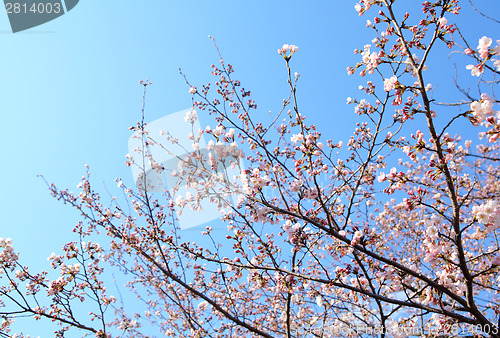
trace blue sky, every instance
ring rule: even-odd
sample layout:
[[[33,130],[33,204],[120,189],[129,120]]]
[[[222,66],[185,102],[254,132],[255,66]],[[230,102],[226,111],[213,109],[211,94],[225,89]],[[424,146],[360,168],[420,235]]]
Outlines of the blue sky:
[[[360,60],[352,52],[354,48],[361,48],[371,40],[371,31],[364,28],[367,17],[358,17],[352,1],[167,1],[161,0],[139,1],[112,1],[82,0],[71,12],[51,22],[24,32],[12,34],[6,14],[0,14],[0,40],[2,44],[2,80],[0,84],[0,114],[3,128],[0,133],[2,161],[0,168],[0,209],[3,219],[0,225],[0,237],[12,237],[22,260],[33,266],[40,266],[51,252],[60,250],[63,243],[73,239],[71,229],[78,220],[77,212],[51,198],[43,181],[36,175],[41,174],[59,187],[74,190],[85,169],[84,164],[90,164],[94,186],[105,194],[105,184],[113,195],[118,193],[114,179],[120,177],[131,186],[131,170],[124,165],[130,126],[140,119],[142,91],[138,81],[149,77],[154,84],[148,88],[146,120],[150,121],[191,106],[191,97],[178,70],[180,66],[192,83],[199,85],[211,81],[210,65],[219,61],[208,35],[214,36],[226,62],[233,64],[244,87],[251,90],[259,108],[258,113],[277,112],[287,92],[284,63],[276,51],[283,43],[297,44],[301,49],[292,60],[293,69],[301,74],[299,86],[299,103],[303,113],[319,124],[322,132],[335,140],[348,140],[354,121],[353,107],[345,104],[347,96],[362,96],[356,88],[367,80],[355,76],[347,77],[345,69]],[[474,47],[481,36],[487,35],[497,40],[498,25],[474,25],[478,17],[463,0],[464,14],[459,23]],[[435,81],[442,82],[438,90],[451,100],[458,98],[451,85],[452,70],[445,79],[436,76]],[[500,13],[500,1],[484,0],[477,7],[490,13]],[[449,51],[442,49],[436,66],[444,67]],[[456,19],[449,16],[450,24]]]

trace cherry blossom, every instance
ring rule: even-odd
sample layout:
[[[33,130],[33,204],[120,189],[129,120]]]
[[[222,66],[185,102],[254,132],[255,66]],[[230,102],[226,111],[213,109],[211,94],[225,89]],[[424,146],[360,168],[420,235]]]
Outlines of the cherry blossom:
[[[142,337],[151,323],[160,336],[220,337],[389,336],[456,336],[452,328],[479,329],[476,335],[498,337],[500,248],[498,239],[500,223],[499,113],[495,96],[499,46],[492,47],[493,39],[484,36],[475,50],[454,31],[454,15],[461,15],[458,0],[423,2],[419,11],[408,11],[405,1],[361,0],[354,6],[357,14],[371,16],[366,28],[373,36],[360,43],[347,73],[360,76],[355,92],[346,102],[354,107],[356,121],[350,137],[343,141],[306,117],[307,101],[301,101],[294,55],[299,48],[285,43],[278,51],[283,64],[287,94],[278,100],[283,107],[266,121],[251,94],[234,76],[234,68],[223,59],[212,67],[213,83],[195,86],[183,74],[194,104],[182,122],[192,126],[175,168],[165,168],[147,151],[141,157],[174,185],[158,193],[148,190],[147,179],[139,189],[128,187],[120,177],[116,181],[124,200],[96,192],[88,167],[74,192],[48,185],[53,197],[76,209],[82,220],[73,229],[75,238],[49,256],[46,271],[26,267],[10,239],[0,239],[0,295],[4,308],[1,332],[7,332],[18,311],[37,320],[53,321],[62,325],[56,335],[111,337]],[[435,58],[440,62],[437,46],[453,49],[452,57],[469,59],[471,64],[461,69],[466,89],[476,80],[476,89],[457,91],[457,102],[445,103],[423,74],[431,74],[453,84],[454,75],[427,65]],[[206,201],[211,203],[222,219],[202,225],[196,236],[180,230],[178,216],[189,212],[202,214]],[[129,314],[120,306],[120,295],[110,293],[108,272],[119,274],[144,306]],[[162,150],[170,152],[181,144],[166,133],[151,136],[140,122],[133,128],[147,145],[159,145],[158,138],[165,140]],[[328,98],[325,113],[352,114],[353,109]],[[205,129],[192,127],[200,117],[211,121]],[[126,165],[143,167],[128,155]],[[84,301],[86,312],[76,311]],[[297,70],[306,75],[308,65]]]
[[[467,65],[466,68],[467,69],[471,71],[471,75],[474,76],[480,76],[483,72],[484,70],[482,66],[481,65],[477,66],[471,65]]]
[[[485,58],[488,57],[489,51],[489,47],[491,46],[492,40],[492,39],[485,36],[483,36],[480,40],[479,38],[479,43],[477,47],[479,53],[481,58]]]
[[[384,80],[384,89],[387,93],[388,92],[396,88],[396,86],[400,83],[395,75],[390,78]]]
[[[440,28],[444,28],[448,22],[448,20],[444,17],[443,17],[439,19],[439,24]]]

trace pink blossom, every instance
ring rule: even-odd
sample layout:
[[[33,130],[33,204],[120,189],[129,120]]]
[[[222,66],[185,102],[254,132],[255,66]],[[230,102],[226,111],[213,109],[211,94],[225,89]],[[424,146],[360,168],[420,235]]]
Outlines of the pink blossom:
[[[362,15],[363,10],[362,6],[358,3],[356,3],[354,7],[355,9],[359,14],[360,15]]]
[[[226,137],[229,138],[233,138],[235,131],[235,129],[234,128],[230,128],[228,132],[226,133]]]
[[[299,49],[298,46],[294,45],[284,44],[281,49],[278,49],[278,53],[281,55],[286,56],[287,52],[289,52],[290,53],[288,57],[291,57],[296,51],[297,53]]]
[[[446,25],[448,21],[445,17],[443,17],[439,19],[439,24],[440,28],[444,28]]]
[[[431,226],[427,228],[426,233],[428,237],[432,239],[436,239],[438,236],[438,230],[436,226],[435,225],[431,225]]]
[[[484,72],[483,67],[480,66],[468,65],[467,64],[466,69],[471,70],[471,75],[474,76],[479,76]]]
[[[300,133],[298,134],[294,134],[291,138],[291,142],[296,143],[299,141],[300,141],[304,139],[303,135]]]
[[[379,57],[378,53],[370,51],[371,46],[368,44],[364,46],[364,49],[362,53],[361,52],[363,62],[366,66],[366,70],[367,70],[369,74],[373,74],[374,70],[378,66],[379,62]]]
[[[310,188],[305,190],[305,198],[308,199],[314,199],[318,197],[318,191],[316,187],[312,187]]]
[[[480,40],[479,38],[479,43],[477,47],[478,51],[480,54],[481,58],[485,58],[488,57],[489,53],[489,48],[492,42],[492,39],[485,36],[483,36]]]
[[[184,119],[187,123],[188,122],[192,123],[197,120],[197,114],[195,110],[189,110],[191,111],[186,112]]]
[[[290,185],[290,191],[295,192],[299,192],[301,187],[302,187],[303,182],[301,180],[297,180],[298,179],[294,180]]]
[[[473,115],[477,118],[479,122],[483,122],[485,120],[490,116],[494,115],[496,113],[493,109],[493,100],[488,94],[484,93],[482,94],[481,95],[481,100],[472,102],[470,106]]]
[[[487,202],[479,205],[473,206],[472,210],[476,217],[478,222],[483,224],[487,226],[487,231],[489,232],[496,228],[500,227],[500,207],[499,203],[493,200],[488,200]]]
[[[387,93],[388,92],[396,88],[396,87],[399,83],[397,78],[394,74],[392,77],[384,80],[384,89]]]
[[[219,125],[212,131],[212,132],[214,136],[219,137],[221,135],[222,135],[224,129],[223,126]]]
[[[494,62],[494,66],[497,70],[498,71],[500,72],[500,59],[496,59]]]
[[[359,111],[364,112],[372,106],[364,99],[361,99],[358,104],[355,108],[355,112],[359,114],[361,112]]]
[[[496,255],[494,259],[492,260],[491,265],[494,266],[499,266],[500,264],[500,255]]]
[[[363,232],[358,230],[357,232],[356,230],[350,244],[353,246],[359,244],[359,243],[361,239],[364,235]]]

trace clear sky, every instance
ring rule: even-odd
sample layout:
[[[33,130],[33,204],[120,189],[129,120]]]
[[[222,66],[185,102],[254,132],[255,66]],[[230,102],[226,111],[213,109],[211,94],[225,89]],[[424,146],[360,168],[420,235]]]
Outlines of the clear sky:
[[[210,65],[219,61],[208,35],[214,36],[226,61],[234,66],[243,86],[251,90],[260,114],[278,111],[287,92],[284,62],[276,51],[284,42],[298,45],[300,50],[292,60],[293,70],[301,74],[298,88],[301,111],[318,124],[322,132],[335,140],[348,140],[354,121],[353,107],[345,104],[348,96],[362,96],[357,87],[367,81],[356,76],[347,77],[346,68],[360,60],[352,51],[370,42],[372,33],[364,27],[366,20],[374,14],[359,18],[354,9],[355,1],[305,1],[301,0],[209,1],[122,0],[118,1],[82,0],[74,9],[58,19],[24,32],[11,34],[7,14],[0,14],[0,40],[2,45],[0,95],[1,132],[0,199],[0,237],[11,237],[24,262],[40,266],[51,252],[60,250],[63,243],[75,239],[70,231],[79,218],[76,212],[51,198],[43,181],[36,176],[42,173],[49,182],[74,190],[85,169],[83,164],[89,164],[95,188],[105,194],[105,185],[113,195],[118,193],[114,179],[121,176],[128,185],[132,185],[131,171],[124,164],[130,127],[139,120],[143,93],[138,81],[149,77],[154,84],[147,89],[146,120],[150,121],[191,106],[191,97],[178,69],[182,69],[191,82],[198,85],[211,81]],[[487,35],[500,40],[498,25],[474,25],[479,16],[470,9],[467,1],[462,1],[465,13],[458,24],[475,47],[480,36]],[[445,79],[430,79],[443,84],[437,88],[451,100],[459,98],[449,85],[453,72],[448,72]],[[500,12],[500,2],[496,0],[480,0],[477,7],[493,15]],[[447,61],[449,51],[442,49],[437,66]],[[456,18],[449,16],[449,22],[454,23]],[[31,332],[44,338],[49,335]]]

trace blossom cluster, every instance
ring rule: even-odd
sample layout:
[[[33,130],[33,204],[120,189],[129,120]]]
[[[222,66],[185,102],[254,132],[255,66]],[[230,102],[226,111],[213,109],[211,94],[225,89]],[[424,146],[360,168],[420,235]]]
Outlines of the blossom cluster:
[[[356,3],[354,7],[360,16],[364,14],[364,12],[368,11],[372,5],[373,4],[377,3],[377,1],[375,0],[362,0],[358,3]]]
[[[478,221],[480,223],[484,224],[489,232],[500,227],[500,202],[493,200],[488,200],[488,201],[479,205],[475,205],[472,210]]]
[[[476,119],[480,122],[486,121],[488,117],[493,115],[496,113],[493,109],[493,103],[494,105],[493,99],[487,94],[482,92],[481,96],[481,100],[477,101],[473,101],[470,106],[472,113]]]
[[[289,60],[293,54],[299,51],[299,50],[298,46],[291,44],[292,45],[286,44],[284,44],[281,48],[276,51],[286,59],[284,60]]]
[[[390,92],[391,90],[396,89],[399,84],[398,78],[394,75],[390,78],[388,78],[384,80],[384,89],[386,92]]]
[[[251,194],[254,192],[260,191],[263,187],[268,185],[270,181],[270,177],[266,174],[262,175],[260,169],[255,167],[252,171],[248,170],[242,170],[240,175],[240,179],[242,183],[243,188],[243,192],[247,194]]]
[[[488,135],[488,141],[493,143],[497,141],[500,136],[500,111],[496,111],[493,109],[494,105],[494,100],[486,93],[482,93],[480,100],[473,101],[470,105],[470,111],[472,115],[470,118],[471,122],[476,126],[480,124],[488,128],[486,135]]]
[[[184,119],[184,121],[191,123],[193,123],[197,120],[197,116],[196,109],[195,111],[194,109],[187,112],[186,113]]]
[[[142,321],[153,323],[167,336],[176,337],[180,333],[194,337],[211,336],[295,336],[305,328],[311,332],[324,327],[339,328],[345,323],[381,327],[386,334],[405,338],[404,326],[429,321],[447,335],[445,325],[459,320],[492,326],[500,309],[498,294],[500,250],[496,237],[500,221],[498,145],[461,140],[459,120],[464,117],[487,128],[496,125],[493,95],[482,94],[465,113],[454,103],[448,108],[455,113],[435,115],[442,110],[422,75],[434,45],[444,42],[452,30],[445,16],[458,11],[457,0],[424,2],[418,16],[404,12],[405,1],[358,0],[355,8],[360,15],[378,6],[375,18],[366,23],[376,36],[361,50],[356,50],[362,59],[349,73],[362,66],[361,75],[377,74],[358,88],[368,96],[362,99],[348,99],[360,119],[345,147],[323,136],[302,114],[290,58],[299,48],[285,44],[277,51],[286,60],[289,94],[283,101],[283,110],[269,119],[249,110],[257,106],[237,80],[232,79],[233,69],[220,58],[221,67],[214,67],[216,93],[206,84],[199,91],[186,80],[197,111],[189,111],[184,118],[190,125],[185,146],[167,134],[173,146],[180,147],[177,170],[163,168],[144,150],[152,168],[171,171],[175,185],[161,194],[125,188],[127,207],[119,206],[115,198],[107,208],[91,187],[88,177],[82,179],[80,195],[52,189],[55,197],[74,206],[86,219],[75,230],[82,237],[107,233],[111,248],[106,255],[99,244],[82,241],[67,243],[64,254],[48,257],[53,269],[59,269],[61,277],[52,279],[44,272],[33,276],[21,265],[8,289],[27,279],[29,295],[48,294],[52,306],[33,308],[34,317],[73,321],[65,307],[72,300],[94,300],[102,310],[117,300],[107,295],[100,276],[102,257],[128,272],[131,287],[141,299],[147,299],[145,313],[128,317],[118,309],[110,325],[103,312],[91,313],[88,331],[99,337],[108,337],[107,328],[124,331],[122,336],[139,336]],[[228,232],[211,232],[218,224],[206,225],[201,243],[193,242],[192,232],[178,231],[182,207],[200,210],[209,203],[215,203]],[[487,61],[497,56],[488,39],[480,40],[476,57]],[[216,127],[198,128],[197,117],[205,113],[215,115]],[[2,239],[2,261],[16,261],[17,257]],[[154,142],[145,130],[139,137],[150,146]],[[83,231],[83,223],[90,223],[88,232]],[[318,335],[329,335],[328,330],[319,330]],[[356,332],[341,332],[346,336],[355,336]]]
[[[213,150],[218,159],[220,160],[230,156],[236,159],[244,158],[244,153],[243,149],[239,148],[236,142],[233,142],[229,144],[218,141],[216,143],[211,139],[207,144],[207,148],[208,152]],[[210,162],[212,166],[215,166],[217,160],[212,153],[209,153]]]
[[[0,267],[3,268],[7,268],[14,269],[14,268],[19,257],[18,255],[19,254],[14,251],[14,248],[12,244],[12,240],[9,238],[0,238],[0,249],[3,249],[0,253]],[[4,269],[0,269],[0,273],[2,273]]]
[[[465,53],[468,55],[472,55],[479,54],[478,60],[481,61],[476,65],[470,64],[466,66],[466,69],[470,70],[472,76],[479,76],[484,73],[484,68],[487,61],[492,61],[494,66],[499,73],[500,71],[500,40],[496,41],[497,45],[493,48],[491,48],[492,43],[492,39],[486,36],[484,36],[478,40],[477,52],[469,48],[465,49]]]
[[[447,247],[440,242],[439,237],[439,226],[442,225],[443,220],[436,215],[432,215],[432,216],[423,221],[426,228],[425,233],[425,238],[423,242],[423,247],[426,254],[424,258],[424,262],[429,263],[438,263],[438,255],[447,253]]]
[[[370,52],[371,45],[367,44],[364,48],[363,52],[361,52],[362,57],[362,61],[366,66],[366,70],[367,70],[369,74],[373,74],[375,69],[376,69],[379,64],[380,58],[383,54],[383,52],[379,53],[375,52]]]

